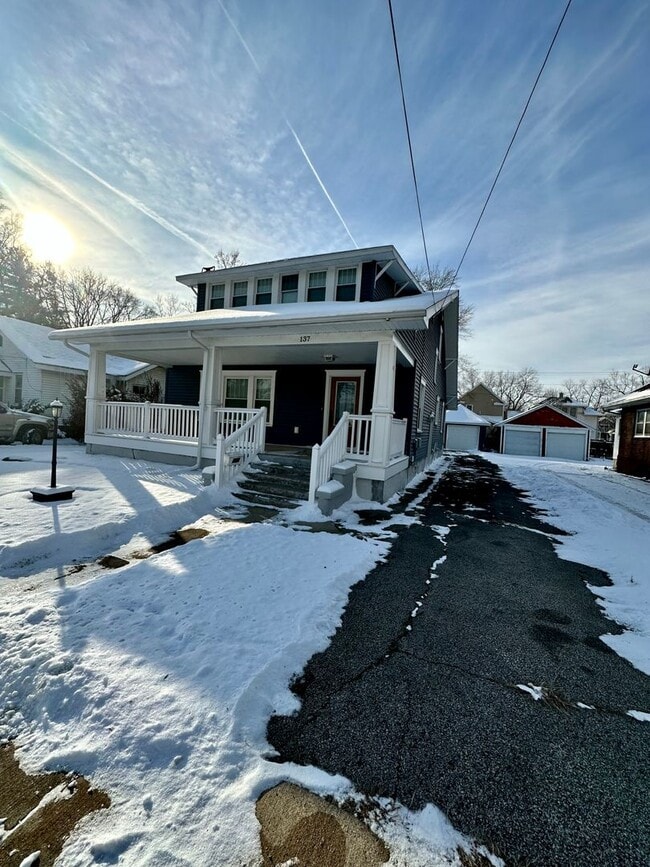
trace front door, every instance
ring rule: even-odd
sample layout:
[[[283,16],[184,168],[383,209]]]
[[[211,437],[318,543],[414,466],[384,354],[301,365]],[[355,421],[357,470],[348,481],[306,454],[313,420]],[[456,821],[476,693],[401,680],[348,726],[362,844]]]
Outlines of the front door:
[[[359,414],[362,377],[354,375],[347,375],[343,376],[332,376],[330,382],[330,395],[328,417],[327,433],[330,433],[345,411],[353,415]]]

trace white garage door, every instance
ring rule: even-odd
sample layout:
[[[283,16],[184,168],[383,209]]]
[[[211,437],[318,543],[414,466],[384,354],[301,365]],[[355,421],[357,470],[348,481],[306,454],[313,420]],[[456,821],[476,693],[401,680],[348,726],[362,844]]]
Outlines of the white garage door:
[[[574,460],[584,460],[586,453],[586,445],[587,431],[576,431],[566,432],[552,431],[548,430],[546,437],[546,456],[550,458],[560,458]]]
[[[477,450],[479,441],[480,426],[476,425],[456,425],[452,424],[447,426],[447,431],[446,448],[452,450]]]
[[[503,449],[504,453],[509,454],[536,456],[541,456],[541,430],[524,430],[513,427],[504,427],[504,445]]]

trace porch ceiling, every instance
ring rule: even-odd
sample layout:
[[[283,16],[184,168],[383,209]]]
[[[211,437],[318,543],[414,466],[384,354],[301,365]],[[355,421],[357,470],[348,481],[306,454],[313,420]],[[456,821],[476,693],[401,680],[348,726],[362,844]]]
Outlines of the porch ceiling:
[[[227,366],[333,365],[340,366],[366,364],[374,364],[376,360],[377,343],[373,342],[355,342],[353,343],[324,343],[304,345],[270,345],[227,347],[222,347],[222,364]],[[110,353],[165,367],[178,365],[201,366],[203,362],[203,350],[198,346],[187,348],[164,347],[137,349],[131,347],[118,353],[113,346]],[[397,349],[397,363],[401,366],[410,366],[409,360]],[[335,357],[331,361],[324,359],[326,355]]]

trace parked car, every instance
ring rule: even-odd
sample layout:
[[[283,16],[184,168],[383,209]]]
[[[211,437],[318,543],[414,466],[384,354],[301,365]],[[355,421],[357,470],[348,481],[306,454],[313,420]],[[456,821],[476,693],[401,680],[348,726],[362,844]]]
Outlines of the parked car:
[[[4,443],[18,441],[28,444],[41,444],[45,438],[52,435],[53,425],[52,419],[44,415],[8,408],[6,404],[0,402],[0,441]]]

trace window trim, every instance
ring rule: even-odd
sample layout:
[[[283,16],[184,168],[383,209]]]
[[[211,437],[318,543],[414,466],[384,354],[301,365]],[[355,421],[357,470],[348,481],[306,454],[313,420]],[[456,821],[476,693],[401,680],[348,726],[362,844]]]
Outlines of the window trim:
[[[635,417],[634,431],[633,438],[646,439],[650,438],[650,408],[642,408],[636,410]],[[640,423],[643,432],[639,433],[638,430]],[[643,413],[643,421],[640,420]]]
[[[422,433],[424,426],[424,419],[426,399],[427,382],[425,378],[421,376],[420,379],[420,383],[418,395],[418,408],[417,423],[416,427],[417,433]]]
[[[267,277],[260,277],[255,279],[255,285],[254,302],[255,306],[263,306],[273,303],[273,279],[272,275]],[[267,291],[261,292],[259,290],[259,285],[262,280],[270,281],[270,285]],[[258,300],[260,295],[268,296],[270,300],[262,302]]]
[[[273,424],[275,401],[276,370],[235,370],[227,369],[222,371],[221,393],[222,397],[221,402],[223,408],[225,408],[226,382],[228,378],[248,380],[247,389],[247,408],[254,408],[255,390],[255,380],[260,379],[271,379],[271,388],[270,407],[267,415],[266,426],[269,427]]]
[[[242,280],[232,281],[231,294],[231,306],[232,308],[248,306],[248,302],[249,280]],[[245,285],[245,292],[241,292],[237,293],[235,289],[243,287]],[[244,304],[239,303],[235,303],[235,299],[240,299],[245,298]]]
[[[359,291],[361,267],[358,265],[351,266],[341,267],[337,266],[335,270],[335,278],[333,300],[334,300],[340,303],[348,303],[351,301],[359,301]],[[338,293],[339,287],[347,287],[353,285],[350,283],[339,283],[339,276],[341,271],[355,270],[354,297],[345,301],[338,298]]]
[[[208,309],[211,310],[225,309],[227,305],[226,304],[226,282],[221,282],[223,283],[209,284],[209,298],[207,299],[208,303]],[[221,307],[213,306],[213,290],[218,288],[223,288],[223,295],[221,299],[219,299],[223,301],[223,305]]]
[[[279,275],[278,296],[278,303],[284,304],[295,303],[300,303],[300,272],[291,272],[289,273]],[[296,284],[295,289],[287,289],[286,292],[296,292],[296,298],[290,301],[284,301],[284,279],[289,277],[296,277]]]
[[[308,271],[306,273],[306,288],[305,286],[306,296],[305,300],[310,303],[317,303],[320,301],[327,301],[327,269],[318,269],[320,270]],[[323,275],[323,281],[321,285],[315,286],[311,286],[311,277],[314,275]],[[323,295],[323,299],[311,299],[309,296],[312,289],[322,291]]]

